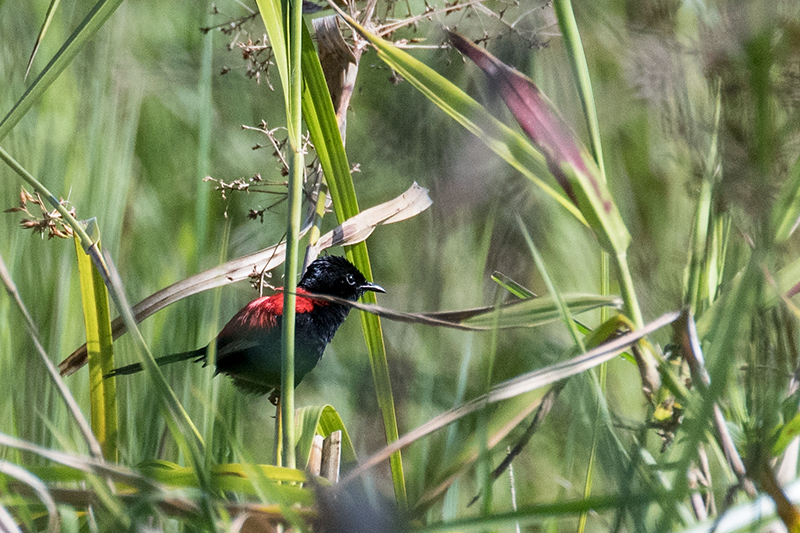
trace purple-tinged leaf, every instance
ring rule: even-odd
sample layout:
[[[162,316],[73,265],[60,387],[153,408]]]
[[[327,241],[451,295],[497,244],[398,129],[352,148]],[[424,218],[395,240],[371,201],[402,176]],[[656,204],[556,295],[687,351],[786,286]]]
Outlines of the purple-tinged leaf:
[[[447,32],[454,47],[468,57],[486,73],[492,86],[503,99],[523,130],[545,156],[549,169],[568,196],[580,210],[595,233],[601,245],[608,251],[615,254],[626,251],[630,237],[596,164],[585,147],[562,118],[549,100],[530,79],[458,34]]]

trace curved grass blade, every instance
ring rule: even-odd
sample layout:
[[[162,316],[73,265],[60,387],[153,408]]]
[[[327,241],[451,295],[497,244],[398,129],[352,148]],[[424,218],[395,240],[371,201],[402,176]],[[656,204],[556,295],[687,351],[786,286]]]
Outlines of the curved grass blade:
[[[587,223],[584,216],[571,200],[546,183],[543,178],[551,174],[543,155],[532,146],[524,137],[495,118],[482,106],[458,87],[437,72],[407,53],[367,30],[339,9],[334,4],[330,4],[344,20],[375,47],[382,60],[435,104],[483,142],[502,159],[508,163],[561,205],[583,224]]]
[[[487,393],[473,399],[458,407],[445,412],[433,418],[366,460],[343,479],[341,483],[347,483],[370,468],[380,463],[396,450],[404,448],[423,437],[489,405],[536,389],[585,371],[613,358],[647,335],[677,320],[680,312],[671,312],[663,315],[644,327],[610,341],[579,356],[553,365],[521,375],[496,385]]]
[[[457,34],[448,32],[452,44],[481,68],[489,78],[493,89],[497,90],[523,130],[544,155],[549,169],[568,196],[579,209],[605,250],[615,255],[626,250],[630,242],[630,236],[613,199],[594,160],[548,99],[531,80]]]
[[[132,310],[137,323],[171,304],[198,293],[239,281],[247,279],[254,270],[259,272],[272,270],[283,263],[285,248],[283,242],[273,246],[227,262],[164,288],[133,306]],[[354,243],[367,238],[378,225],[394,223],[416,215],[429,207],[431,203],[428,191],[415,183],[403,194],[394,199],[364,211],[322,236],[317,245],[320,250],[335,246]],[[63,377],[72,374],[86,363],[86,346],[82,345],[59,364],[59,369]],[[115,340],[128,330],[122,319],[119,317],[112,322],[112,333]]]
[[[17,525],[16,521],[13,517],[4,506],[0,503],[0,527],[2,527],[4,531],[11,533],[22,533],[22,529]]]
[[[551,297],[532,298],[524,300],[518,300],[498,305],[458,311],[423,313],[411,313],[398,311],[380,306],[349,301],[325,295],[313,295],[316,299],[335,302],[375,315],[396,321],[457,329],[467,331],[488,331],[496,329],[526,328],[539,326],[555,321],[561,317],[558,303]],[[566,305],[572,313],[580,313],[604,307],[620,308],[622,301],[616,296],[603,296],[584,294],[564,294],[563,298]]]
[[[32,489],[45,507],[48,515],[48,531],[53,532],[58,532],[58,513],[55,502],[50,493],[47,486],[39,479],[31,473],[20,467],[6,461],[0,460],[0,473],[13,478],[23,483]]]

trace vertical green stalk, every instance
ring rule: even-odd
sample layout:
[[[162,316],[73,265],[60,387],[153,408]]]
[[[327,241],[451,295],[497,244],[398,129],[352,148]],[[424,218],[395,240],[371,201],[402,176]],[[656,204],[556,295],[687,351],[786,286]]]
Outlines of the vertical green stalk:
[[[614,257],[618,271],[618,280],[622,297],[629,316],[637,328],[641,328],[645,325],[643,319],[635,293],[633,282],[627,262],[627,253],[623,251],[617,254]]]
[[[589,71],[579,31],[570,0],[554,0],[554,6],[560,30],[562,34],[572,69],[577,82],[579,95],[589,136],[591,153],[599,169],[599,178],[607,182],[604,165],[598,120]],[[597,401],[595,421],[591,449],[584,487],[584,498],[590,498],[592,490],[593,470],[596,459],[601,418],[600,414],[602,398],[598,397]],[[610,255],[602,249],[600,255],[600,292],[604,295],[610,294]],[[607,363],[600,365],[600,375],[599,382],[601,394],[605,393],[607,370]],[[578,532],[584,532],[588,514],[584,512],[579,517]],[[608,319],[608,308],[602,307],[600,313],[600,322],[605,323]],[[638,305],[630,305],[626,298],[626,303],[629,309],[634,308],[638,311]]]
[[[685,279],[683,305],[688,305],[694,314],[700,315],[710,303],[711,297],[707,282],[709,277],[713,276],[713,256],[716,250],[713,245],[714,239],[714,229],[717,223],[716,217],[713,208],[713,197],[719,161],[718,147],[719,127],[721,115],[721,96],[719,84],[717,84],[714,126],[706,159],[700,193],[697,202],[692,239],[692,246],[690,250]]]
[[[302,201],[302,186],[304,163],[302,140],[302,27],[302,0],[292,0],[289,4],[288,14],[289,20],[288,42],[290,68],[288,128],[291,151],[288,196],[287,240],[284,293],[283,330],[283,353],[281,383],[281,400],[280,404],[283,430],[283,467],[295,468],[294,392],[295,342],[295,311],[297,275],[299,259],[299,235]]]
[[[559,26],[568,54],[569,61],[578,85],[578,91],[590,139],[590,146],[592,154],[599,168],[601,178],[606,182],[606,177],[603,160],[598,120],[589,72],[580,36],[570,0],[555,0],[553,4]]]
[[[578,93],[580,98],[589,135],[591,152],[598,166],[600,178],[605,182],[606,180],[596,108],[588,69],[580,35],[571,4],[571,0],[555,0],[553,5],[561,32],[568,52],[568,56],[578,87]],[[617,266],[620,288],[628,313],[636,326],[641,328],[644,324],[628,267],[625,253],[619,253],[613,259]],[[602,269],[607,271],[608,258],[601,258]]]
[[[203,37],[201,52],[201,62],[198,89],[198,126],[197,173],[199,185],[195,205],[195,225],[198,231],[197,240],[197,250],[203,249],[207,243],[209,229],[210,189],[201,180],[209,174],[211,147],[211,132],[213,120],[212,83],[213,36],[215,32],[209,31]],[[210,27],[213,23],[213,11],[208,5],[204,24]],[[196,250],[193,260],[197,264],[199,255]]]

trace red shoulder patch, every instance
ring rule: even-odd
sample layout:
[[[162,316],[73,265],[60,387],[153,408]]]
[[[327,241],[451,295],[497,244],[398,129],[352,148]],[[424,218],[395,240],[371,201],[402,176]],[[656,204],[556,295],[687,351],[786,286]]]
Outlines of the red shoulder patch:
[[[311,294],[302,288],[298,288],[297,291],[296,303],[295,307],[297,313],[305,313],[313,311],[315,306],[321,306],[326,305],[329,303],[322,300],[316,300],[302,295]]]
[[[233,317],[220,332],[220,336],[224,337],[237,331],[253,329],[268,329],[276,326],[277,318],[283,314],[283,292],[259,298],[250,302]],[[298,287],[296,301],[296,313],[307,313],[313,311],[314,306],[327,305],[326,301],[316,300],[302,295],[310,293]]]

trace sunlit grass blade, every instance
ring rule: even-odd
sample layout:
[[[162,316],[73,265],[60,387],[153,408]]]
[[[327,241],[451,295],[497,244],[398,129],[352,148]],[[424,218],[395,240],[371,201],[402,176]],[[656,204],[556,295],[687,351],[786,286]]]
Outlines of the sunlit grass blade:
[[[116,462],[118,458],[117,440],[118,436],[116,394],[115,380],[104,380],[102,376],[114,369],[113,342],[107,289],[100,274],[89,257],[83,250],[79,242],[75,239],[88,353],[89,369],[91,417],[93,431],[102,446],[104,457],[108,460]],[[96,220],[90,220],[87,225],[87,233],[96,238],[99,246],[99,231],[96,226]]]
[[[525,287],[521,285],[509,277],[499,272],[494,272],[491,277],[492,280],[518,298],[536,298],[537,295]]]
[[[18,122],[30,109],[59,75],[70,63],[87,42],[92,38],[124,0],[99,0],[39,75],[6,115],[0,123],[0,141],[2,141]]]
[[[255,0],[270,39],[270,45],[274,58],[273,60],[278,69],[284,97],[285,106],[288,110],[289,104],[289,62],[285,31],[286,20],[282,2],[271,0]]]
[[[341,223],[359,213],[357,198],[332,102],[316,51],[306,29],[304,33],[303,50],[304,57],[303,69],[306,91],[303,100],[305,120],[325,174],[337,220]],[[387,443],[395,442],[399,436],[393,396],[384,341],[379,316],[361,313],[362,325],[370,359],[378,404],[383,416],[384,427]],[[365,241],[345,248],[346,256],[365,276],[368,281],[373,279],[369,256]],[[396,500],[402,508],[406,506],[406,489],[401,456],[398,450],[391,458],[391,468]],[[377,300],[373,292],[368,292],[361,299],[366,303],[376,304]]]
[[[214,486],[225,491],[233,491],[245,494],[255,494],[253,474],[251,470],[255,469],[259,475],[270,481],[268,500],[285,505],[309,505],[313,503],[313,494],[310,489],[303,489],[298,485],[307,481],[306,475],[300,470],[270,465],[221,464],[212,466],[210,473]],[[192,468],[165,461],[152,461],[138,467],[141,472],[153,481],[173,487],[192,488],[201,487],[196,471]]]

